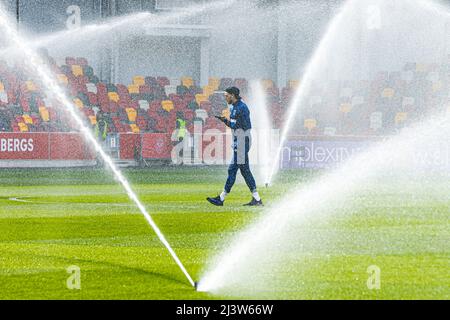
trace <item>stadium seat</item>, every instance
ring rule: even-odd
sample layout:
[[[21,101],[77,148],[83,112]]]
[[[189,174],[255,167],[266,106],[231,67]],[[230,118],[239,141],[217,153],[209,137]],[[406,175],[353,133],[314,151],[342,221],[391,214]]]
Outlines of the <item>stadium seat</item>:
[[[97,124],[97,120],[95,115],[92,115],[88,116],[88,117],[90,121],[91,125],[95,125]]]
[[[442,81],[437,81],[432,84],[432,92],[435,93],[439,91],[443,88],[443,84]]]
[[[146,100],[140,100],[138,101],[139,105],[139,108],[147,111],[149,110],[150,106],[149,102]]]
[[[199,108],[199,106],[195,100],[193,100],[189,102],[188,101],[187,108],[191,110],[195,110]]]
[[[220,79],[218,78],[209,78],[208,82],[208,86],[212,88],[214,92],[215,91],[218,90],[220,85]]]
[[[274,86],[274,84],[272,80],[268,79],[265,79],[261,81],[261,86],[262,86],[264,90],[266,90],[270,88],[273,88]]]
[[[67,76],[63,74],[58,74],[57,77],[59,83],[61,84],[68,85],[69,82]]]
[[[29,128],[28,128],[27,124],[26,124],[23,122],[19,122],[18,125],[20,132],[29,132]]]
[[[98,99],[96,94],[91,92],[88,92],[87,95],[89,102],[90,105],[98,105]]]
[[[298,80],[289,80],[288,83],[288,87],[292,89],[297,89],[299,87],[300,83],[300,81]]]
[[[84,66],[88,65],[88,63],[87,59],[82,57],[78,57],[77,59],[76,57],[76,64],[81,65],[79,66]]]
[[[394,97],[395,91],[393,88],[385,88],[382,93],[382,97],[385,98],[390,98]]]
[[[27,125],[29,124],[33,124],[33,121],[30,115],[26,114],[24,114],[23,116],[22,114],[23,122],[26,123]]]
[[[220,81],[220,82],[218,90],[223,91],[227,88],[232,86],[233,84],[233,80],[230,78],[222,78]]]
[[[141,76],[134,76],[133,79],[133,84],[139,86],[145,85],[145,77]]]
[[[202,102],[201,102],[199,107],[207,112],[208,114],[211,113],[212,109],[212,105],[210,101],[204,101]]]
[[[170,78],[169,81],[170,85],[173,86],[177,87],[177,86],[181,85],[181,80],[178,78]]]
[[[113,101],[117,103],[119,102],[119,96],[117,92],[108,92],[108,97],[110,101]]]
[[[41,118],[44,122],[48,122],[50,120],[49,115],[48,109],[46,107],[42,106],[43,107],[39,107],[39,113],[41,117]]]
[[[327,136],[334,136],[336,135],[336,131],[337,131],[335,127],[325,127],[323,131],[323,134]]]
[[[187,87],[183,85],[179,85],[176,90],[176,94],[180,95],[184,95],[188,93],[189,93],[189,91],[188,87]]]
[[[127,108],[125,109],[128,117],[128,120],[131,122],[135,122],[136,120],[137,115],[137,111],[133,108]]]
[[[136,120],[136,123],[140,130],[142,131],[146,131],[148,128],[148,123],[145,117],[143,116],[138,116]]]
[[[422,63],[416,63],[416,67],[415,71],[421,73],[427,72],[428,68],[428,66],[426,64]]]
[[[27,81],[26,82],[26,87],[27,91],[32,92],[38,91],[37,90],[37,88],[33,81],[29,81],[31,80]]]
[[[191,77],[182,77],[181,80],[182,85],[188,88],[189,88],[194,85],[194,81],[193,80]]]
[[[139,85],[131,84],[133,85],[128,85],[128,90],[129,94],[139,94]]]
[[[405,122],[407,119],[408,114],[405,112],[400,112],[395,115],[395,123],[398,124]]]
[[[203,94],[196,94],[195,97],[195,99],[198,105],[199,104],[200,106],[201,102],[208,101],[208,96],[207,96]]]
[[[71,68],[72,70],[72,74],[76,77],[85,75],[83,73],[83,70],[81,66],[79,65],[72,65]]]
[[[73,57],[66,57],[65,60],[66,65],[71,66],[71,65],[75,65],[77,62],[75,58]]]
[[[429,75],[426,76],[426,80],[427,80],[433,83],[437,82],[441,79],[440,78],[439,72],[434,71],[427,74]]]
[[[342,103],[339,108],[340,112],[346,114],[344,113],[349,113],[352,109],[352,104],[350,103]]]
[[[236,78],[234,81],[234,86],[240,89],[242,91],[240,92],[246,93],[248,90],[248,81],[246,79],[242,78]]]
[[[203,94],[203,90],[202,88],[195,85],[194,85],[189,88],[189,94],[193,95],[195,97],[196,94]]]
[[[402,107],[404,108],[408,106],[413,106],[415,103],[415,99],[412,97],[403,97],[402,102]]]
[[[174,105],[172,101],[170,100],[165,100],[161,102],[161,104],[162,108],[168,112],[169,112],[174,109]]]
[[[364,104],[365,100],[363,96],[353,96],[351,102],[352,106],[356,106]]]
[[[166,95],[169,96],[171,94],[176,94],[177,92],[177,86],[173,85],[167,85],[164,87]]]
[[[80,109],[83,109],[84,105],[81,99],[77,98],[76,97],[73,101],[75,105],[76,106]]]
[[[8,95],[7,93],[3,91],[4,92],[0,92],[0,102],[4,104],[8,104],[9,98],[8,100]]]
[[[315,119],[305,119],[304,122],[304,127],[310,131],[317,127],[317,120]]]
[[[161,76],[156,78],[157,82],[157,83],[160,87],[164,87],[171,84],[169,79],[166,77]]]
[[[213,94],[215,90],[214,87],[213,87],[209,85],[203,87],[202,93],[208,98]]]
[[[382,128],[383,120],[382,122],[383,116],[384,115],[380,112],[373,112],[370,116],[370,128],[376,131]]]

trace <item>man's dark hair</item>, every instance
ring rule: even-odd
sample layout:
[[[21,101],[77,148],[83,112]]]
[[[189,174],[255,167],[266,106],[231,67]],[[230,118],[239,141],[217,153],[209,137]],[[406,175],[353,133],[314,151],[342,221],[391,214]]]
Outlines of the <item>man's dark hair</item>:
[[[225,90],[225,91],[230,94],[235,96],[237,100],[241,99],[240,94],[240,90],[236,87],[230,87]]]

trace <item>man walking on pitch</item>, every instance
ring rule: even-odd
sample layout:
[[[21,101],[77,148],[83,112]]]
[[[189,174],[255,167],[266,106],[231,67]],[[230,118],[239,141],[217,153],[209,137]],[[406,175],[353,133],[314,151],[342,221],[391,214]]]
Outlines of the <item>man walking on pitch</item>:
[[[239,88],[232,87],[225,89],[225,94],[226,102],[231,105],[230,116],[230,120],[222,116],[215,116],[233,130],[233,158],[228,170],[228,177],[223,191],[219,196],[212,198],[208,197],[207,200],[214,205],[222,207],[226,197],[231,191],[236,179],[237,170],[240,170],[243,177],[252,194],[252,200],[245,206],[263,206],[262,201],[257,191],[255,180],[250,170],[248,154],[251,146],[251,137],[250,133],[251,129],[250,112],[246,104],[241,100]]]

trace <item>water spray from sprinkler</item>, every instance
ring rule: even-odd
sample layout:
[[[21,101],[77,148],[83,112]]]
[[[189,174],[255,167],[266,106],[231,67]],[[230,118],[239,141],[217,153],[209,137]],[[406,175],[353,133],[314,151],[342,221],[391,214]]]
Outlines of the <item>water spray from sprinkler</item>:
[[[40,57],[28,44],[26,40],[18,34],[2,5],[0,3],[0,28],[2,28],[5,35],[22,54],[25,58],[23,60],[36,74],[45,88],[56,98],[70,115],[75,122],[87,141],[91,144],[107,166],[111,170],[126,192],[129,198],[134,202],[149,224],[155,232],[159,239],[169,252],[172,257],[192,286],[196,287],[195,283],[174,251],[137,196],[132,189],[129,183],[116,166],[112,160],[104,151],[94,136],[91,130],[85,125],[76,108],[66,95],[47,66],[40,62]]]

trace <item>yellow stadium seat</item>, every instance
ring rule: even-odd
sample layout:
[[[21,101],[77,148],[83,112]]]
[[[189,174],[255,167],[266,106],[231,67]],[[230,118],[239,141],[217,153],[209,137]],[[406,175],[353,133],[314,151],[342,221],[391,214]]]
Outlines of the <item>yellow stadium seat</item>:
[[[436,81],[438,82],[433,83],[432,88],[433,93],[435,93],[441,90],[443,86],[441,81]]]
[[[28,128],[27,124],[23,123],[24,122],[19,122],[18,125],[21,132],[27,132],[29,131]]]
[[[57,77],[58,81],[63,84],[67,85],[68,83],[68,79],[66,75],[62,74],[58,74]]]
[[[145,85],[145,78],[142,76],[134,76],[133,79],[133,84],[139,86]]]
[[[227,107],[226,109],[223,109],[221,115],[226,118],[229,119],[230,117],[230,111]]]
[[[396,114],[395,119],[395,123],[398,124],[403,122],[407,120],[407,113],[405,112],[400,112]]]
[[[266,90],[273,87],[273,81],[269,79],[266,79],[261,81],[261,84],[264,89],[265,90]]]
[[[298,80],[290,80],[288,83],[288,87],[294,89],[298,88],[300,84],[300,81]]]
[[[188,88],[193,86],[194,84],[194,82],[192,78],[190,77],[185,77],[181,78],[182,85],[188,87]]]
[[[304,122],[304,127],[308,129],[310,132],[313,129],[317,126],[317,122],[316,119],[305,119]]]
[[[73,101],[76,107],[77,106],[79,109],[83,109],[84,105],[82,101],[83,100],[78,99],[80,98],[75,98]]]
[[[350,112],[352,108],[352,104],[350,103],[342,103],[340,106],[340,112],[345,113],[346,113]]]
[[[195,97],[197,104],[201,105],[199,104],[204,101],[208,101],[208,96],[207,96],[204,94],[196,94]]]
[[[89,118],[90,122],[92,125],[96,125],[97,123],[96,116],[92,115],[90,115]]]
[[[208,98],[213,94],[215,90],[212,86],[208,85],[203,87],[203,95],[204,95]]]
[[[125,109],[128,117],[128,119],[130,122],[134,122],[136,121],[137,113],[135,109],[133,108],[127,108]]]
[[[394,96],[395,92],[395,90],[391,88],[385,88],[382,93],[382,97],[387,98],[392,98]]]
[[[4,85],[1,81],[0,83],[0,92],[4,92],[5,90]]]
[[[116,103],[119,102],[119,97],[118,93],[114,92],[108,92],[108,96],[110,100],[116,102]]]
[[[46,107],[39,107],[39,112],[41,117],[43,121],[48,122],[50,120],[49,117],[49,113]]]
[[[169,112],[174,109],[174,105],[172,101],[170,100],[165,100],[161,102],[162,108],[168,112]]]
[[[24,123],[29,124],[33,124],[33,120],[32,119],[28,114],[24,114],[22,117],[24,121]]]
[[[132,84],[134,85],[128,85],[128,92],[131,94],[139,94],[139,87],[140,86],[136,85]]]
[[[82,76],[83,74],[83,70],[81,66],[77,65],[72,65],[72,71],[73,75],[77,77],[78,76]]]
[[[130,124],[131,131],[134,133],[140,133],[140,128],[135,124]]]
[[[220,85],[220,79],[218,78],[209,78],[208,85],[209,86],[214,89],[212,90],[214,91],[218,90],[218,89]]]
[[[36,87],[36,86],[33,82],[29,80],[30,81],[26,81],[26,87],[28,91],[33,92],[37,90]]]
[[[419,72],[426,72],[427,70],[427,65],[422,63],[417,63],[416,66],[416,71]]]

